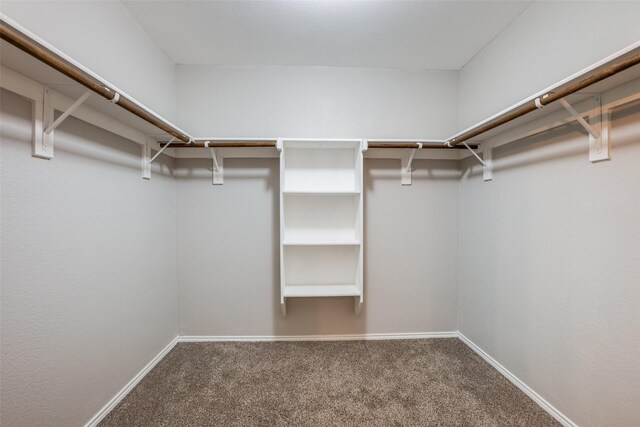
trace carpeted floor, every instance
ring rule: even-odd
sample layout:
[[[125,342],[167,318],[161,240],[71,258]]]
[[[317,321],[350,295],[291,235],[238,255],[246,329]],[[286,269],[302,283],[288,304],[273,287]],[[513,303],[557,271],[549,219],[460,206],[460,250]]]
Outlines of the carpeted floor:
[[[320,426],[331,425],[370,426],[414,425],[449,426],[544,426],[559,425],[550,416],[458,339],[368,341],[249,343],[179,343],[102,422],[100,426],[245,426],[266,425]]]

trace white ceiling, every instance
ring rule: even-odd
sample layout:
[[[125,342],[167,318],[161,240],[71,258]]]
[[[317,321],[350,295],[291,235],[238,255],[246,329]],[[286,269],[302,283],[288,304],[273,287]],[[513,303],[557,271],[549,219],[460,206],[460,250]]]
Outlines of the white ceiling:
[[[156,43],[177,64],[255,65],[302,65],[445,69],[459,69],[463,66],[530,5],[532,1],[236,1],[126,1],[121,1]]]

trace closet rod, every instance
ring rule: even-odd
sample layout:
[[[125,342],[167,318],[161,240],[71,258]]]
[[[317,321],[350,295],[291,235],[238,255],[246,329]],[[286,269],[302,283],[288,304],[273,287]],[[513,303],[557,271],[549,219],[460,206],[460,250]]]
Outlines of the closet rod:
[[[369,143],[367,148],[382,149],[392,148],[399,149],[417,149],[418,147],[416,143]],[[462,145],[449,147],[440,143],[422,143],[422,149],[468,149]],[[473,149],[477,149],[479,147],[478,144],[469,144],[469,148]]]
[[[548,89],[539,96],[533,97],[505,112],[483,122],[449,139],[447,144],[453,147],[475,137],[541,108],[553,102],[564,98],[603,80],[630,68],[640,63],[640,48],[636,47],[625,54],[615,58],[567,82],[561,84],[554,88]]]
[[[276,147],[276,139],[272,140],[246,140],[248,141],[232,140],[226,141],[218,140],[209,142],[207,146],[204,140],[195,140],[192,144],[182,143],[171,143],[171,148],[216,148],[225,147],[229,148],[238,147],[251,147],[255,148],[266,147]],[[159,142],[160,147],[166,146],[166,142]]]
[[[257,141],[253,140],[249,141],[212,141],[207,146],[203,140],[197,140],[191,144],[181,143],[172,143],[170,148],[222,148],[247,147],[251,148],[262,147],[276,147],[276,141],[272,140]],[[415,149],[419,148],[417,143],[368,143],[368,149]],[[468,149],[462,145],[458,146],[448,147],[439,143],[422,143],[422,149]],[[478,144],[469,144],[470,149],[478,149]],[[160,147],[166,146],[167,142],[159,142]]]
[[[63,74],[96,93],[147,122],[182,141],[187,143],[191,140],[190,136],[144,108],[136,102],[125,95],[110,87],[104,82],[75,65],[57,53],[2,19],[0,19],[0,38],[11,44]]]

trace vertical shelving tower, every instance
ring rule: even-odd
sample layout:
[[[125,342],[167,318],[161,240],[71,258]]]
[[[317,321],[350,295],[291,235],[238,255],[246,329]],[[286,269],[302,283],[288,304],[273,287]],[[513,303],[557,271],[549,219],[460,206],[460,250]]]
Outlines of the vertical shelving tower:
[[[282,139],[277,142],[280,153],[280,225],[281,305],[282,311],[286,316],[286,299],[297,297],[354,297],[356,314],[360,311],[363,297],[363,153],[366,149],[366,140],[304,140]]]

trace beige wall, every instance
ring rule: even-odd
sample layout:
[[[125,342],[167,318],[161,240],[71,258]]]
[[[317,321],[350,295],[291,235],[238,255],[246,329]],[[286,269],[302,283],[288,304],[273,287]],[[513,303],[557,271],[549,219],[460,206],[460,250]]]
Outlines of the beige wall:
[[[447,138],[456,131],[458,111],[457,96],[458,71],[446,71],[331,67],[243,67],[195,65],[178,65],[177,72],[178,101],[177,106],[179,124],[198,136],[344,138]]]
[[[459,123],[461,128],[470,126],[528,97],[602,59],[640,40],[640,1],[536,1],[506,29],[462,68],[459,75]]]
[[[156,45],[126,9],[119,1],[102,0],[81,1],[65,0],[45,1],[1,0],[0,11],[33,33],[152,109],[170,120],[175,120],[176,95],[175,65]]]
[[[496,149],[494,153],[494,181],[483,183],[481,171],[467,169],[474,161],[466,160],[460,188],[460,224],[459,323],[460,331],[580,426],[635,426],[640,418],[639,398],[640,356],[639,326],[640,322],[640,185],[640,104],[614,113],[612,133],[613,161],[593,164],[588,161],[587,135],[577,127],[568,127]]]
[[[1,306],[0,405],[3,426],[82,426],[177,335],[177,295],[175,257],[175,180],[155,167],[152,181],[141,180],[140,146],[69,117],[55,131],[55,158],[49,161],[31,157],[31,104],[10,92],[2,91],[0,111],[0,251]]]
[[[413,186],[400,186],[400,160],[365,160],[365,301],[361,315],[355,317],[352,298],[289,299],[286,318],[279,313],[279,167],[277,159],[225,159],[225,185],[211,186],[211,159],[182,159],[177,161],[178,251],[180,333],[186,335],[303,335],[456,331],[457,194],[459,171],[457,161],[414,161]],[[457,121],[457,71],[436,71],[325,67],[222,67],[199,65],[179,65],[177,72],[179,122],[197,135],[360,138],[419,137],[444,138],[454,132]]]
[[[353,298],[288,299],[286,317],[281,316],[279,300],[279,159],[225,159],[225,182],[223,186],[211,186],[211,161],[204,159],[183,159],[177,161],[178,259],[180,334],[213,336],[351,334],[455,331],[457,315],[456,285],[457,215],[459,170],[457,161],[414,161],[413,183],[411,187],[400,186],[400,160],[365,159],[364,179],[365,183],[365,272],[364,303],[361,315],[354,315]]]

